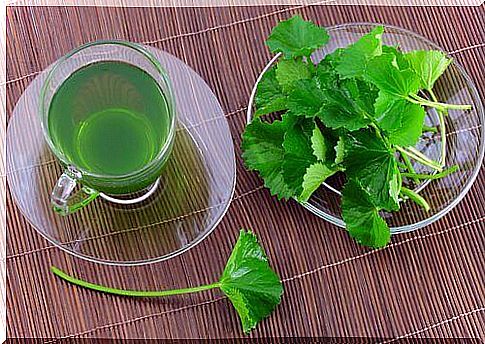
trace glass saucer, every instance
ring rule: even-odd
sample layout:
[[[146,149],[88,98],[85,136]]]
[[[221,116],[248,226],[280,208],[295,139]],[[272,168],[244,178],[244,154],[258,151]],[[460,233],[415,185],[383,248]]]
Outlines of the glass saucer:
[[[78,257],[100,263],[116,265],[135,265],[155,262],[171,258],[191,248],[212,232],[227,211],[233,195],[236,178],[234,147],[226,117],[216,97],[202,78],[183,62],[172,55],[150,47],[146,47],[160,62],[171,78],[178,116],[177,132],[172,154],[161,176],[159,185],[155,192],[143,202],[129,205],[114,204],[100,197],[74,214],[63,217],[53,212],[50,203],[50,193],[63,169],[44,141],[38,115],[38,101],[41,87],[50,67],[32,82],[18,101],[8,125],[7,136],[7,180],[14,200],[21,212],[35,229],[49,241],[61,249]]]
[[[483,106],[476,88],[462,66],[454,61],[435,84],[434,91],[439,100],[443,102],[459,104],[471,104],[474,108],[470,111],[451,110],[445,118],[447,134],[447,149],[446,166],[459,165],[459,171],[439,180],[428,181],[416,187],[415,191],[420,193],[430,204],[431,210],[427,212],[413,202],[401,203],[401,208],[398,212],[382,214],[391,228],[393,234],[412,231],[430,224],[446,214],[461,201],[471,187],[479,172],[483,160],[485,148],[485,116]],[[300,204],[316,215],[340,227],[346,227],[341,217],[340,198],[340,191],[345,180],[341,174],[331,178],[315,192],[307,202]],[[312,55],[312,60],[317,63],[327,54],[341,47],[345,47],[354,42],[380,24],[370,23],[350,23],[327,28],[330,38],[328,43],[321,49]],[[444,50],[429,40],[413,32],[393,26],[384,25],[383,43],[387,45],[397,45],[404,51],[420,49],[427,50]],[[417,148],[428,156],[439,161],[441,156],[441,139],[439,133],[427,133],[418,141]],[[247,123],[253,119],[253,104],[257,85],[265,71],[278,61],[280,53],[271,59],[261,73],[254,86],[248,105]],[[437,126],[439,122],[436,110],[428,109],[425,121],[428,126]],[[431,172],[421,165],[413,164],[418,173]]]

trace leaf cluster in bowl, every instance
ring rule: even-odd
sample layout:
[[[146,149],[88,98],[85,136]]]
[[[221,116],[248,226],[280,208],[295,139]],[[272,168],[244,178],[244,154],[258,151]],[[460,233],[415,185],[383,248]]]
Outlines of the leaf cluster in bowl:
[[[342,215],[350,235],[363,245],[377,248],[385,246],[390,240],[390,229],[380,213],[384,211],[399,211],[401,202],[411,199],[426,210],[430,210],[426,200],[411,188],[421,180],[441,178],[457,170],[456,165],[446,169],[445,118],[449,109],[462,110],[470,109],[470,105],[457,105],[438,102],[433,92],[433,85],[452,61],[441,51],[418,50],[404,53],[396,46],[382,45],[384,27],[378,26],[351,45],[336,50],[317,63],[312,62],[311,54],[326,44],[330,36],[325,29],[296,16],[275,26],[266,42],[272,53],[281,53],[281,57],[275,66],[265,72],[257,86],[254,117],[243,133],[242,149],[244,161],[249,169],[258,171],[268,189],[281,200],[293,198],[304,203],[331,176],[337,173],[345,173],[346,183],[342,191]],[[438,131],[441,137],[441,161],[434,161],[414,147],[425,131]],[[425,107],[434,107],[438,113],[440,124],[437,129],[424,126]],[[429,174],[416,173],[412,161],[426,166],[435,172]],[[276,113],[281,117],[271,121],[263,116]],[[408,182],[404,186],[403,178]]]

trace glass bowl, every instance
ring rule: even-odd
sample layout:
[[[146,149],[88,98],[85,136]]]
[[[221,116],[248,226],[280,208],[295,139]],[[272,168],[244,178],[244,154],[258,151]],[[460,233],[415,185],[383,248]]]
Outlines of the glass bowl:
[[[446,131],[446,166],[459,165],[458,171],[444,178],[436,180],[429,180],[413,188],[429,202],[431,209],[428,213],[413,202],[402,202],[400,211],[382,214],[391,228],[391,234],[413,231],[432,223],[446,214],[461,201],[471,187],[477,176],[483,161],[485,144],[484,110],[476,88],[462,66],[454,61],[436,83],[434,89],[437,98],[442,102],[460,104],[470,104],[474,107],[470,111],[450,110],[445,119]],[[328,179],[313,195],[309,200],[301,205],[316,215],[344,229],[345,224],[341,217],[340,194],[345,179],[341,174]],[[317,63],[327,54],[338,48],[351,44],[380,24],[372,23],[350,23],[327,28],[330,38],[327,44],[312,55],[312,60]],[[404,51],[420,49],[427,50],[444,50],[429,40],[415,33],[398,27],[384,25],[383,43],[387,45],[397,45]],[[441,139],[439,133],[426,133],[417,144],[417,149],[435,160],[441,160]],[[279,59],[281,54],[277,54],[269,62],[263,70],[254,85],[248,106],[247,120],[248,124],[253,118],[253,104],[257,86],[263,74]],[[438,115],[434,109],[427,109],[425,123],[430,126],[438,126]],[[430,173],[431,171],[419,164],[413,164],[418,173]]]

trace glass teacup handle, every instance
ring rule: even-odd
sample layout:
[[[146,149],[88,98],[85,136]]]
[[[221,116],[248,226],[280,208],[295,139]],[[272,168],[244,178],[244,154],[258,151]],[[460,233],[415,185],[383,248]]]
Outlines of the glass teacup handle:
[[[95,199],[100,194],[97,191],[86,186],[84,186],[79,190],[75,192],[74,191],[78,182],[82,177],[81,173],[74,168],[69,166],[60,177],[54,187],[51,196],[51,203],[54,211],[62,215],[67,215],[80,209]]]

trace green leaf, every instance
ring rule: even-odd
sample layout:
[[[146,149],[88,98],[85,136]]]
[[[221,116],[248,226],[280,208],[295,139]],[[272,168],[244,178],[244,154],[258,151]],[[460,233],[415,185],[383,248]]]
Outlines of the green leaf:
[[[345,145],[344,141],[345,141],[343,137],[339,137],[337,144],[334,148],[335,152],[336,152],[335,159],[335,164],[337,164],[337,165],[343,162],[344,161],[345,153]]]
[[[312,162],[315,160],[305,153],[301,155],[299,161],[296,157],[297,150],[295,149],[292,154],[295,156],[291,157],[292,162],[290,167],[293,174],[291,178],[297,177],[297,183],[295,183],[295,188],[296,192],[300,190],[296,185],[301,182],[301,193],[297,198],[301,202],[306,202],[314,191],[330,176],[337,172],[338,169],[334,166],[329,167],[326,162],[329,158],[329,154],[330,140],[325,137],[319,128],[315,125],[310,139],[313,155],[317,158],[319,162]],[[306,146],[302,151],[302,152],[307,149],[306,143],[306,135],[300,135],[301,144]],[[304,172],[303,179],[300,178],[305,166],[308,166]]]
[[[241,230],[240,235],[227,262],[226,266],[219,281],[211,284],[172,290],[155,290],[151,291],[141,290],[129,290],[113,288],[102,285],[92,283],[72,277],[56,267],[52,266],[51,271],[57,276],[66,281],[85,288],[105,293],[123,296],[138,297],[164,297],[206,291],[211,289],[220,288],[229,299],[238,313],[241,320],[244,332],[247,333],[257,325],[260,321],[271,313],[280,302],[283,291],[282,284],[278,276],[270,267],[264,251],[258,242],[256,237],[252,232]]]
[[[323,123],[326,126],[334,129],[343,128],[353,131],[367,126],[369,122],[365,115],[365,111],[359,107],[351,97],[349,91],[344,88],[336,88],[324,92],[324,103],[316,114],[316,115]]]
[[[399,194],[401,186],[401,179],[399,170],[392,151],[388,147],[382,139],[378,138],[374,132],[370,130],[362,130],[357,132],[349,133],[346,138],[345,145],[346,154],[345,158],[346,168],[346,173],[349,178],[356,180],[369,195],[372,202],[376,207],[388,210],[399,210]]]
[[[398,113],[390,111],[393,104],[398,100],[403,99],[382,91],[380,91],[375,103],[375,118],[378,123],[380,128],[389,131],[398,129],[401,125],[401,117]]]
[[[386,45],[382,46],[382,53],[395,55],[397,67],[401,70],[404,70],[410,68],[410,66],[409,62],[405,56],[403,52],[400,51],[398,47],[394,46],[384,46]]]
[[[390,242],[390,230],[387,224],[379,215],[378,210],[371,201],[368,194],[355,182],[349,181],[345,186],[342,192],[342,216],[346,224],[347,229],[349,233],[359,244],[375,248],[385,247]]]
[[[304,176],[302,186],[302,192],[297,199],[301,202],[306,202],[310,197],[319,187],[326,179],[336,173],[337,169],[333,167],[329,167],[321,162],[317,162],[308,167]]]
[[[419,90],[420,84],[419,78],[414,71],[410,69],[400,70],[397,65],[396,57],[392,54],[382,54],[382,55],[375,57],[369,61],[364,76],[366,80],[373,83],[382,91],[394,96],[406,98],[410,94],[414,94]]]
[[[381,92],[376,102],[376,119],[380,128],[386,132],[390,143],[401,146],[414,146],[417,142],[422,134],[422,129],[425,116],[425,110],[419,105],[411,103],[401,98],[397,98],[388,94]]]
[[[311,119],[300,118],[296,124],[287,130],[284,137],[283,147],[285,152],[282,167],[284,180],[289,189],[294,196],[300,195],[302,191],[303,178],[306,173],[307,168],[317,160],[313,153],[311,138],[315,127],[315,122]]]
[[[349,98],[351,98],[355,104],[357,108],[369,115],[373,115],[375,111],[374,104],[379,94],[379,90],[372,84],[360,79],[350,78],[341,81],[342,89],[345,91]]]
[[[276,78],[276,72],[274,67],[265,73],[262,78],[258,84],[255,100],[256,109],[255,116],[258,116],[275,112],[285,110],[287,109],[287,96],[283,92],[282,88],[278,82]]]
[[[316,75],[315,77],[317,82],[317,86],[321,89],[325,89],[329,90],[337,86],[338,79],[338,75],[332,65],[327,58],[328,58],[328,54],[327,57],[319,62],[316,68]]]
[[[270,124],[262,122],[260,118],[255,118],[251,123],[247,125],[242,137],[242,148],[243,152],[242,156],[247,166],[250,170],[257,170],[264,181],[264,185],[269,189],[272,195],[277,195],[278,199],[285,198],[287,199],[293,196],[290,190],[285,183],[283,178],[282,169],[284,158],[283,142],[285,133],[290,125],[291,118],[287,118],[282,121],[275,121]]]
[[[310,70],[309,65],[301,60],[282,60],[277,64],[276,71],[276,78],[284,91],[287,92],[292,90],[294,84],[297,80],[306,79],[312,79],[312,74]]]
[[[323,103],[323,94],[315,79],[309,80],[299,80],[295,82],[293,90],[290,93],[288,99],[288,107],[289,111],[292,115],[309,117],[314,117],[319,110]]]
[[[326,140],[318,126],[315,126],[311,139],[311,146],[313,150],[313,153],[317,159],[321,161],[325,161],[327,153],[328,147]]]
[[[343,50],[339,56],[336,68],[338,73],[345,78],[358,77],[362,76],[370,59],[381,54],[382,52],[382,35],[385,29],[381,26],[376,26],[372,31],[365,35],[356,42]]]
[[[332,52],[326,55],[325,56],[323,60],[324,61],[330,65],[334,69],[335,69],[339,62],[341,57],[343,54],[346,48],[337,48]]]
[[[440,51],[433,51],[417,50],[405,54],[405,57],[419,77],[421,88],[429,90],[433,88],[435,82],[444,72],[452,61],[452,59],[446,57],[444,53]]]
[[[316,50],[326,44],[329,38],[327,31],[323,28],[319,27],[312,22],[303,20],[299,15],[297,15],[285,21],[281,21],[278,25],[274,27],[266,42],[266,44],[272,53],[282,52],[285,58],[292,58],[302,56],[309,56]]]
[[[239,238],[228,260],[220,281],[220,288],[230,300],[238,313],[245,333],[250,331],[264,318],[271,314],[277,305],[280,303],[283,290],[282,284],[278,276],[270,267],[266,256],[256,237],[252,232],[241,230]]]
[[[332,101],[323,105],[316,115],[327,126],[334,129],[343,128],[353,131],[365,127],[369,124],[369,120],[364,117],[361,113],[355,111],[351,108],[346,106],[350,105],[345,102],[345,98],[337,94],[335,94]],[[340,97],[341,102],[337,101]]]

